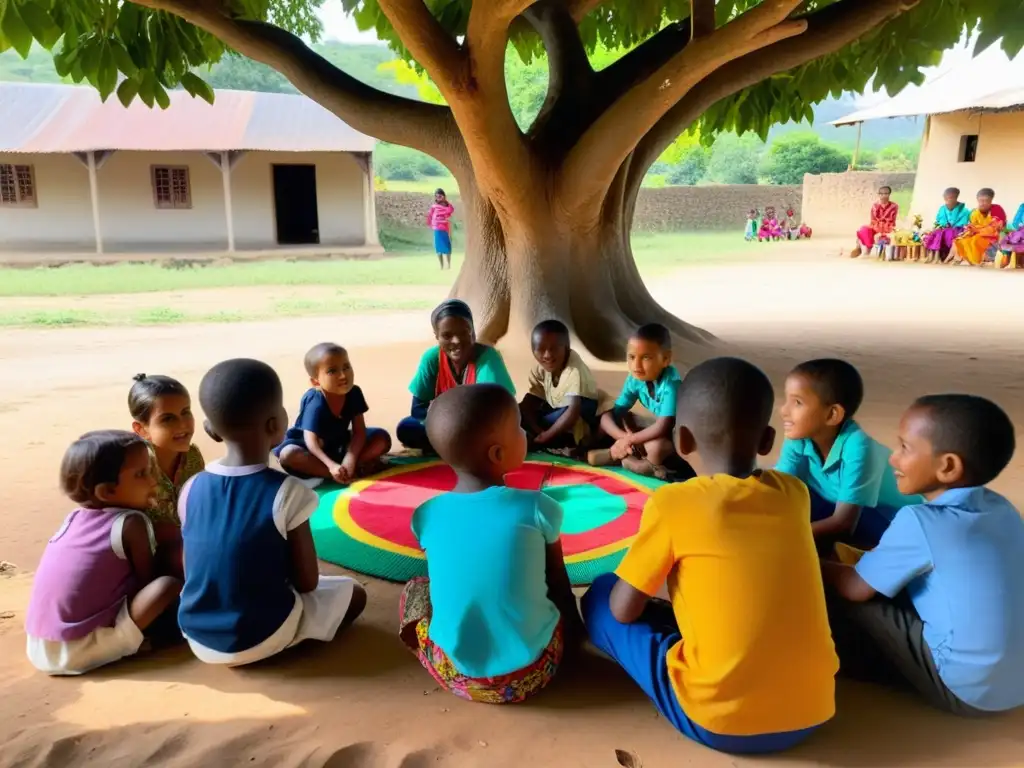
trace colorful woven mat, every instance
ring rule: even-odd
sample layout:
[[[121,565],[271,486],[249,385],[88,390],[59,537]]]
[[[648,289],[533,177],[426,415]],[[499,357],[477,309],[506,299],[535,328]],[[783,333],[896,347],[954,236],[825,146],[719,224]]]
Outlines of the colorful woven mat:
[[[451,469],[437,460],[393,459],[390,468],[381,474],[359,481],[346,488],[328,485],[319,488],[320,504],[310,522],[319,558],[361,573],[400,582],[427,574],[426,559],[409,526],[414,509],[426,500],[454,488],[455,476]],[[562,504],[564,512],[562,543],[569,576],[574,585],[589,584],[595,577],[616,568],[637,531],[644,503],[661,482],[617,469],[596,468],[571,460],[544,454],[531,454],[522,468],[506,478],[508,486],[543,491]]]

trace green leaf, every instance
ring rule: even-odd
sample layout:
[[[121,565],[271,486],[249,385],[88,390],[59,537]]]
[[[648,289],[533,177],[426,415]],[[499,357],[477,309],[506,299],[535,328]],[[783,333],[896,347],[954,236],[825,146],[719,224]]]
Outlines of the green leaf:
[[[111,46],[105,45],[102,50],[97,78],[97,87],[100,92],[101,100],[105,102],[106,100],[115,89],[117,85],[118,72]]]
[[[137,73],[138,69],[128,51],[120,41],[116,40],[112,40],[110,44],[110,48],[115,66],[128,77],[132,77]]]
[[[193,97],[197,96],[212,105],[214,102],[214,93],[212,88],[203,80],[192,72],[186,72],[181,79],[181,84]]]
[[[154,80],[154,97],[156,102],[160,107],[162,109],[167,109],[170,105],[170,98],[165,89],[159,83]]]
[[[12,2],[8,2],[6,10],[0,23],[0,30],[16,51],[23,59],[27,58],[32,46],[33,38],[32,34],[19,13],[16,5]]]
[[[83,75],[92,82],[98,79],[98,74],[103,48],[102,41],[96,38],[87,39],[82,45],[78,59]]]
[[[33,2],[21,4],[19,11],[24,22],[36,40],[45,48],[49,50],[54,46],[63,34],[62,30],[56,25],[47,10],[37,3]]]
[[[122,81],[117,90],[117,96],[123,106],[128,107],[139,92],[139,82],[131,77]]]
[[[153,108],[155,101],[155,89],[157,86],[154,76],[149,72],[143,72],[141,81],[139,82],[138,96],[148,107]]]
[[[116,27],[119,37],[126,42],[132,40],[137,37],[140,27],[140,23],[142,19],[142,12],[139,6],[130,2],[126,2],[121,5],[120,12],[117,21]]]

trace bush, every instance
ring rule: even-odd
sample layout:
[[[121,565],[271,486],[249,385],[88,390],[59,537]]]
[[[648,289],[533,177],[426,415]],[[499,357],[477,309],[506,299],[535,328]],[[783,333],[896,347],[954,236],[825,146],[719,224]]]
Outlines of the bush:
[[[375,162],[377,173],[383,180],[404,181],[412,181],[429,176],[443,176],[448,174],[442,163],[427,155],[414,149],[383,143],[378,144],[375,153]]]
[[[816,174],[844,172],[849,166],[851,157],[838,148],[823,142],[817,134],[802,133],[781,137],[774,142],[761,168],[762,173],[769,182],[776,184],[794,185],[803,184],[804,174]]]

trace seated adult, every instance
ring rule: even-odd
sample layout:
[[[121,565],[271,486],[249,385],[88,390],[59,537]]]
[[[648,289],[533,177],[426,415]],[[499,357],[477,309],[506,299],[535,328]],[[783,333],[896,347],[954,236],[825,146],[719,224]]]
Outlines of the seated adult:
[[[405,447],[426,452],[433,452],[426,434],[425,421],[428,407],[437,396],[457,386],[480,383],[498,384],[515,396],[515,388],[501,355],[495,348],[477,342],[471,309],[464,301],[450,298],[439,305],[431,313],[431,323],[438,346],[425,350],[409,387],[412,397],[411,413],[400,422],[396,430],[397,438]]]

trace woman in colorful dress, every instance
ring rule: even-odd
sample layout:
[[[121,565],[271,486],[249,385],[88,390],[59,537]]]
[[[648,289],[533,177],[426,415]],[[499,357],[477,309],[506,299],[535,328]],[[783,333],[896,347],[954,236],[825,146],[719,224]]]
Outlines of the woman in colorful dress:
[[[1016,268],[1024,268],[1024,258],[1019,256],[1024,253],[1024,202],[1019,207],[1006,235],[1000,242],[1000,249],[1002,253],[1000,260],[1000,267],[1004,268],[1010,265],[1012,256]]]
[[[878,191],[878,201],[872,206],[870,214],[870,224],[859,229],[856,235],[858,244],[850,253],[851,259],[869,253],[876,243],[887,244],[889,235],[894,231],[899,211],[899,205],[890,199],[892,191],[890,186],[881,186]]]
[[[933,229],[925,234],[922,241],[926,252],[926,262],[931,263],[943,260],[947,257],[954,241],[969,223],[970,213],[965,204],[958,200],[960,189],[953,187],[945,189],[943,195],[944,203],[938,210]]]
[[[977,195],[978,206],[971,214],[968,224],[960,236],[954,240],[946,263],[966,263],[972,266],[981,266],[990,254],[994,258],[997,245],[1007,221],[1007,215],[1002,207],[993,203],[995,192],[990,188],[982,188]]]

